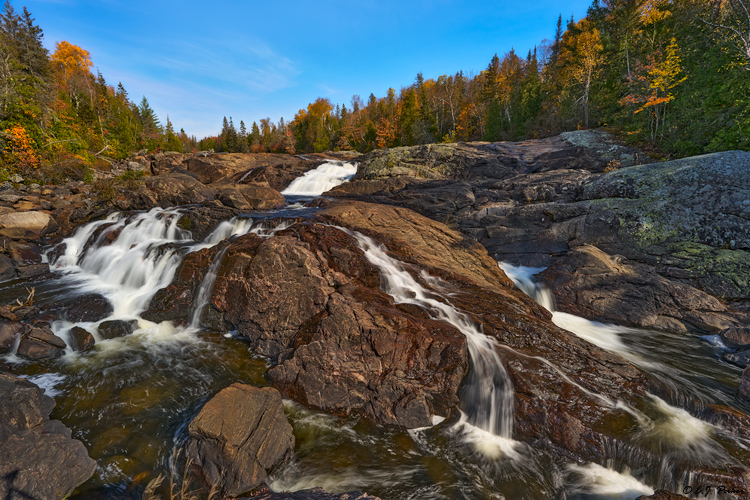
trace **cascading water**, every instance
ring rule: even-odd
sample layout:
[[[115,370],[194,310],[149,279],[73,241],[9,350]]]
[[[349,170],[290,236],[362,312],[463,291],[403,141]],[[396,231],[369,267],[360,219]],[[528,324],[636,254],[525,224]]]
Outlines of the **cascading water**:
[[[500,262],[499,265],[521,290],[553,313],[552,321],[558,326],[604,349],[619,355],[653,375],[668,389],[675,400],[689,402],[698,401],[705,405],[718,403],[730,406],[736,405],[735,388],[728,387],[708,389],[705,380],[727,370],[727,366],[710,354],[696,352],[695,340],[686,336],[599,323],[556,310],[551,292],[531,279],[544,268],[529,268]],[[733,442],[741,449],[747,449],[747,444],[718,427],[695,417],[685,410],[671,405],[659,397],[649,394],[650,399],[641,410],[630,409],[629,413],[637,419],[640,428],[635,434],[635,441],[650,449],[655,449],[663,457],[661,469],[653,479],[665,487],[681,491],[682,485],[695,483],[674,481],[671,461],[688,458],[706,463],[727,463],[731,460],[722,446],[717,446],[714,435]],[[612,487],[627,487],[629,491],[638,491],[638,487],[627,473],[612,482],[615,472],[590,463],[587,467],[574,468],[579,477],[589,481],[588,486],[583,486],[578,490],[605,493],[597,483],[603,482]],[[716,349],[702,344],[702,350]],[[678,363],[692,358],[696,360],[683,364]]]
[[[63,241],[64,251],[56,260],[48,253],[52,270],[63,273],[66,281],[74,282],[83,293],[98,293],[108,298],[114,308],[113,317],[135,317],[144,310],[155,291],[169,284],[181,259],[180,248],[189,242],[190,234],[176,225],[181,215],[175,210],[156,209],[130,217],[114,214],[104,220],[83,226],[71,237]]]
[[[371,239],[361,234],[340,228],[355,238],[369,261],[378,267],[385,282],[385,290],[398,303],[414,304],[430,312],[434,318],[447,322],[455,327],[466,336],[472,366],[472,370],[464,386],[462,402],[466,408],[466,416],[457,424],[461,427],[471,426],[480,431],[471,438],[478,446],[493,440],[507,455],[513,448],[511,443],[513,424],[513,392],[510,379],[495,349],[495,342],[489,337],[483,334],[471,320],[446,300],[438,300],[438,295],[428,292],[405,270],[401,263],[387,255],[384,250]],[[503,438],[506,442],[500,442],[493,437]]]
[[[281,193],[286,196],[292,196],[311,197],[318,196],[327,191],[353,178],[357,171],[357,166],[347,162],[333,161],[330,160],[313,170],[307,172],[302,176],[296,179],[284,190]]]
[[[12,371],[24,374],[56,398],[53,417],[63,421],[86,446],[99,465],[95,477],[71,496],[71,500],[137,495],[149,480],[169,468],[173,448],[184,444],[187,425],[207,399],[234,381],[265,386],[268,361],[252,356],[242,339],[208,332],[197,333],[201,313],[208,301],[226,248],[225,239],[250,232],[269,237],[285,225],[266,228],[256,220],[240,218],[222,223],[204,241],[196,241],[178,223],[185,210],[155,210],[138,215],[117,215],[82,227],[57,250],[47,254],[59,276],[36,284],[40,306],[95,292],[106,296],[116,308],[108,319],[138,319],[139,329],[131,336],[101,342],[92,350],[39,365],[16,359]],[[748,451],[723,451],[750,446],[719,427],[700,420],[656,397],[646,398],[633,414],[642,418],[628,436],[634,450],[648,450],[648,456],[604,463],[571,465],[564,458],[511,441],[513,396],[502,362],[494,352],[509,348],[482,335],[481,328],[450,304],[450,289],[440,280],[392,259],[373,240],[350,232],[381,273],[385,289],[398,302],[418,305],[434,318],[447,321],[466,334],[472,367],[462,399],[463,412],[458,423],[414,431],[377,428],[354,415],[340,417],[312,412],[289,402],[287,412],[298,443],[291,463],[269,483],[274,491],[324,486],[335,493],[360,489],[384,498],[449,500],[454,498],[523,499],[567,498],[573,500],[632,499],[655,489],[642,483],[682,491],[683,485],[699,486],[705,477],[673,467],[678,460],[705,456],[707,465],[734,463]],[[736,407],[737,369],[710,355],[716,348],[683,336],[590,323],[592,337],[610,338],[609,350],[628,353],[637,365],[694,399]],[[192,304],[192,327],[176,328],[139,319],[159,285],[169,283],[186,253],[219,245]],[[532,282],[526,268],[516,268],[516,276],[528,276],[527,290],[538,297],[550,293]],[[546,363],[571,385],[577,381],[542,358],[514,351],[515,355],[532,357]],[[578,386],[583,393],[611,407],[617,403]],[[22,283],[5,296],[9,302],[30,283]],[[77,324],[96,334],[98,322]],[[63,338],[71,322],[54,329]],[[467,452],[466,441],[477,447],[482,453]],[[14,359],[13,355],[5,355],[0,364]],[[495,460],[500,454],[512,460]]]
[[[178,221],[184,214],[177,210],[165,210],[157,208],[148,212],[129,216],[115,214],[104,220],[83,226],[71,237],[62,242],[63,252],[55,258],[52,252],[48,252],[52,270],[62,273],[62,281],[75,284],[80,292],[101,294],[111,302],[114,310],[105,320],[137,320],[139,329],[146,330],[161,341],[176,332],[168,325],[154,325],[140,317],[155,293],[170,283],[185,254],[215,246],[230,238],[253,232],[261,236],[270,236],[280,228],[268,229],[249,218],[236,218],[221,222],[202,242],[194,242],[189,232],[178,227]],[[194,304],[190,327],[174,338],[184,339],[200,327],[200,314],[208,302],[218,267],[226,250],[226,245],[215,257],[205,276]],[[98,342],[102,340],[96,332],[99,322],[74,324],[67,321],[55,321],[52,329],[67,341],[68,333],[73,326],[80,326],[90,331]]]

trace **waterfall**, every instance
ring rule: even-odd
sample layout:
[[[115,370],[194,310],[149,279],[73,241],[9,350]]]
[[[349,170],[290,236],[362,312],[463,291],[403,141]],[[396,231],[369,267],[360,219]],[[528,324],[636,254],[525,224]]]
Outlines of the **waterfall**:
[[[482,333],[472,321],[443,297],[425,290],[404,268],[400,262],[387,255],[382,247],[366,236],[343,228],[338,228],[354,237],[370,262],[378,267],[385,282],[385,291],[398,303],[414,304],[430,312],[435,319],[445,321],[454,326],[466,336],[472,368],[463,388],[462,403],[466,408],[466,415],[458,425],[464,427],[468,425],[479,430],[484,437],[498,436],[507,440],[511,440],[513,424],[513,409],[514,401],[511,381],[495,349],[495,341]],[[506,451],[511,447],[505,445]]]
[[[152,324],[140,317],[157,291],[171,283],[176,271],[186,254],[215,246],[223,241],[252,232],[263,237],[269,237],[288,226],[287,221],[270,228],[249,218],[235,218],[222,222],[201,242],[194,241],[189,231],[179,228],[177,224],[184,213],[175,209],[164,210],[156,208],[148,212],[133,215],[113,214],[106,219],[81,226],[75,234],[61,242],[62,253],[55,255],[55,248],[45,254],[53,270],[61,273],[63,282],[73,284],[84,294],[99,294],[107,298],[113,306],[113,313],[102,321],[115,319],[138,320],[139,330],[148,329],[156,342],[179,332],[179,338],[185,338],[199,329],[201,312],[208,303],[219,266],[228,246],[224,246],[216,255],[208,269],[194,301],[190,326],[187,330]],[[75,325],[67,321],[55,321],[52,327],[63,339],[67,339],[69,330]],[[98,323],[78,323],[91,332],[98,342],[102,340],[97,333]]]
[[[327,191],[350,180],[357,173],[357,166],[350,163],[330,160],[313,170],[308,171],[302,176],[297,178],[284,190],[281,193],[286,196],[304,196],[311,197],[318,196]]]
[[[83,293],[98,293],[108,298],[114,308],[113,317],[133,317],[143,312],[154,293],[170,283],[182,258],[182,249],[190,240],[190,233],[176,226],[182,214],[175,210],[166,210],[155,208],[148,212],[129,216],[114,214],[107,219],[82,226],[73,236],[64,240],[64,252],[56,259],[51,259],[51,269],[63,273],[64,279],[76,283]],[[47,258],[52,256],[48,251]]]

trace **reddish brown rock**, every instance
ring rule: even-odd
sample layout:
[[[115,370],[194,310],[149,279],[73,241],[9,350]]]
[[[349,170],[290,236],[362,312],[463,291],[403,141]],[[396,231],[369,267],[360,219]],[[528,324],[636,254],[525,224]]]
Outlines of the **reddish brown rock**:
[[[113,311],[113,307],[109,300],[102,296],[97,294],[90,294],[76,298],[68,308],[64,316],[68,320],[74,322],[96,322],[110,315]]]
[[[268,240],[251,234],[241,238],[229,247],[213,290],[212,303],[241,334],[248,338],[256,351],[280,362],[268,375],[285,393],[310,406],[344,413],[359,409],[380,423],[410,427],[430,425],[433,414],[444,415],[457,403],[457,389],[468,367],[464,336],[447,324],[399,310],[385,293],[379,290],[377,271],[363,257],[350,237],[337,229],[319,225],[301,225],[295,235],[280,235]],[[356,270],[354,281],[339,269]]]
[[[110,339],[127,336],[133,333],[137,327],[138,322],[135,320],[126,321],[120,320],[113,320],[109,321],[106,321],[99,324],[98,329],[99,334],[105,339]]]
[[[211,187],[217,189],[217,197],[221,203],[227,206],[241,210],[265,210],[283,207],[286,203],[284,196],[276,190],[269,187],[245,184],[238,184],[229,180],[225,180],[211,185]]]
[[[284,464],[292,455],[295,442],[291,426],[286,419],[280,394],[273,388],[258,388],[237,383],[221,391],[208,402],[190,424],[188,429],[190,437],[186,449],[187,456],[199,467],[208,484],[225,496],[236,497],[262,485],[269,474]]]
[[[10,351],[15,346],[16,342],[20,337],[24,330],[23,324],[8,321],[4,319],[0,319],[0,355]]]
[[[750,327],[732,327],[724,330],[719,333],[725,345],[733,349],[750,347]]]
[[[35,361],[49,359],[55,359],[63,356],[66,346],[65,342],[60,338],[54,335],[50,329],[45,326],[40,328],[33,328],[28,335],[21,339],[17,351],[17,356]]]
[[[76,326],[71,329],[69,334],[70,342],[69,347],[74,351],[86,351],[92,348],[95,344],[95,339],[91,333],[80,327]]]
[[[180,173],[171,173],[164,175],[160,175],[146,178],[145,183],[146,187],[154,193],[158,199],[160,204],[164,207],[194,203],[203,203],[215,199],[217,192],[214,188],[207,186],[192,176]]]

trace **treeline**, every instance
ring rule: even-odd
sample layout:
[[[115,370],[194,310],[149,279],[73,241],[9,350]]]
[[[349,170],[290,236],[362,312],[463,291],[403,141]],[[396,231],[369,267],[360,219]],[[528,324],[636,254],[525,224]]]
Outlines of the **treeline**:
[[[46,175],[71,176],[83,166],[120,159],[139,149],[188,151],[196,149],[236,152],[317,152],[327,150],[366,150],[437,142],[514,140],[551,136],[566,130],[604,126],[615,128],[634,141],[651,143],[669,155],[682,156],[729,149],[750,149],[750,0],[595,0],[581,21],[559,19],[553,36],[524,55],[511,50],[500,57],[494,55],[485,69],[477,74],[460,72],[427,79],[420,72],[410,86],[388,89],[385,96],[352,97],[351,102],[335,104],[323,97],[301,109],[290,122],[266,118],[248,125],[225,118],[220,134],[197,141],[181,130],[177,133],[168,117],[163,126],[145,98],[132,102],[122,84],[110,85],[99,72],[93,73],[89,52],[67,42],[60,42],[51,56],[42,45],[43,32],[26,9],[18,14],[7,0],[0,13],[0,181],[15,172],[46,171]]]
[[[298,112],[291,123],[272,124],[268,118],[253,124],[249,133],[241,122],[239,132],[226,118],[221,134],[200,143],[224,151],[291,151],[356,150],[364,152],[374,149],[436,142],[513,140],[551,136],[567,130],[603,126],[615,127],[631,140],[654,144],[667,154],[682,156],[720,150],[750,148],[750,130],[748,74],[750,67],[750,0],[595,0],[585,17],[579,21],[559,19],[554,36],[523,56],[512,51],[492,58],[485,70],[475,75],[459,72],[426,79],[420,72],[412,85],[396,91],[391,87],[383,98],[370,94],[366,101],[355,95],[348,104],[335,104],[322,97]]]
[[[152,151],[158,148],[183,151],[197,146],[196,138],[189,138],[183,130],[176,134],[170,119],[163,127],[145,96],[137,103],[131,100],[122,84],[109,85],[99,71],[95,76],[91,71],[93,65],[88,51],[65,41],[57,43],[55,52],[51,56],[42,44],[43,32],[26,8],[19,14],[7,0],[0,13],[0,181],[15,173],[50,178],[79,177],[88,165],[122,159],[133,151],[144,148]]]

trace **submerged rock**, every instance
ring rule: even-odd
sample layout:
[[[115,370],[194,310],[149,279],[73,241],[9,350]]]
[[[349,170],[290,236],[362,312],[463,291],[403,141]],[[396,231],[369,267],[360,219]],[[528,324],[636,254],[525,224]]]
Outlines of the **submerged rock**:
[[[207,403],[189,425],[190,438],[187,445],[187,456],[200,469],[208,484],[226,496],[235,497],[263,485],[268,475],[281,466],[292,456],[294,445],[294,438],[291,425],[287,422],[279,392],[271,388],[258,388],[237,383],[221,391]]]
[[[71,431],[57,420],[49,420],[48,416],[54,406],[54,399],[44,395],[42,390],[32,383],[7,373],[0,372],[0,497],[11,499],[57,499],[67,497],[74,489],[92,476],[96,468],[96,462],[90,459],[82,442],[71,439]]]
[[[64,314],[65,318],[73,322],[95,322],[105,318],[112,314],[113,307],[109,300],[98,294],[88,294],[75,299]]]

